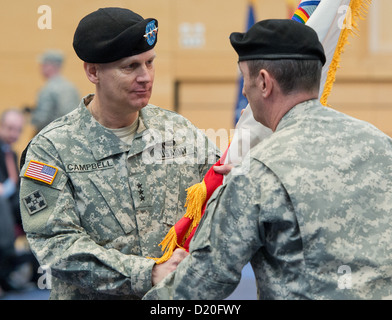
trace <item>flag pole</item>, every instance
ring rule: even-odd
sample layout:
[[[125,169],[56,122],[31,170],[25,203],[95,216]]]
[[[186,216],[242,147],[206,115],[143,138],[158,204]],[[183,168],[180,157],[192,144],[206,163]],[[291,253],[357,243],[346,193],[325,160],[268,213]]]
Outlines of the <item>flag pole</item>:
[[[245,109],[248,104],[248,100],[244,97],[242,93],[243,83],[243,77],[240,75],[238,79],[238,83],[237,96],[236,104],[234,110],[234,126],[236,126],[241,116],[242,110]],[[255,10],[256,0],[248,0],[247,3],[247,18],[245,31],[248,31],[251,26],[256,22],[255,14]]]

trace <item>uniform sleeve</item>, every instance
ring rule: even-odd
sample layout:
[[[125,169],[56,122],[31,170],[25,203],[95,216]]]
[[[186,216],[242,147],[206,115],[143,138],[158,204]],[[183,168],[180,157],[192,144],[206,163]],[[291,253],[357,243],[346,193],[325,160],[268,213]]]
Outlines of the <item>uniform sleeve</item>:
[[[151,288],[151,274],[155,261],[140,256],[126,255],[115,249],[107,249],[92,240],[81,224],[77,211],[72,187],[57,155],[55,148],[44,137],[38,137],[36,141],[31,144],[27,154],[26,161],[21,171],[21,212],[25,231],[32,249],[41,265],[49,267],[53,276],[67,283],[98,292],[113,295],[134,295],[141,296]],[[31,160],[35,163],[46,164],[57,170],[54,180],[51,184],[38,180],[32,172],[26,172]],[[48,169],[48,175],[53,173]],[[33,176],[33,178],[24,176],[26,175]]]
[[[243,164],[239,167],[232,170],[226,184],[215,191],[210,200],[206,211],[190,245],[190,254],[178,265],[177,269],[146,294],[143,299],[193,299],[208,300],[223,299],[229,296],[235,289],[239,283],[243,267],[254,257],[263,258],[265,253],[272,262],[278,252],[284,253],[283,260],[288,259],[298,251],[294,249],[287,250],[289,246],[301,247],[301,241],[291,203],[283,186],[277,176],[262,164],[252,160],[250,167]]]
[[[177,269],[151,290],[143,299],[207,299],[224,299],[234,291],[240,281],[242,269],[250,260],[254,254],[263,244],[259,228],[259,207],[253,200],[258,188],[243,175],[237,175],[226,184],[216,190],[209,200],[208,207],[190,245],[190,255],[183,260]]]

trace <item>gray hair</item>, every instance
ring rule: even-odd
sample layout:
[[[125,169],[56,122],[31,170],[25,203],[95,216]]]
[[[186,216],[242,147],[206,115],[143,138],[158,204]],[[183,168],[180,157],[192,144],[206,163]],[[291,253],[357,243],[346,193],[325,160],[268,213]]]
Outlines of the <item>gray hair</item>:
[[[251,78],[257,77],[261,69],[268,71],[279,84],[284,94],[287,94],[298,91],[304,91],[308,92],[310,91],[319,90],[322,68],[322,63],[318,60],[299,60],[284,59],[280,60],[251,60],[247,61],[249,70],[249,74]]]

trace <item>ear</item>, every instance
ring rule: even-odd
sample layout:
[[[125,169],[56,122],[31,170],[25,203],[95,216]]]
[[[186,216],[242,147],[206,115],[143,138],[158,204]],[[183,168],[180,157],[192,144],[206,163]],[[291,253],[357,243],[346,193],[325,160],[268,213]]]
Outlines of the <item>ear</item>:
[[[262,94],[264,98],[266,98],[270,96],[273,89],[274,83],[272,76],[269,73],[269,72],[264,69],[263,69],[261,70],[260,70],[258,78],[259,83],[259,87]]]
[[[97,64],[84,62],[84,68],[87,78],[94,84],[98,84],[99,80],[98,75],[98,66]]]

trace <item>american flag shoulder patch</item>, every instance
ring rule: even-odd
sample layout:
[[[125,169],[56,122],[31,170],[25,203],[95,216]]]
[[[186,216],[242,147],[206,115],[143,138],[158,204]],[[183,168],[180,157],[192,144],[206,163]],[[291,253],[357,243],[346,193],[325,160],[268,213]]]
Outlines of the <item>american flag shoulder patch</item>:
[[[58,171],[56,167],[43,163],[34,160],[30,160],[30,161],[24,175],[25,177],[40,181],[50,185],[52,184],[55,178]]]

